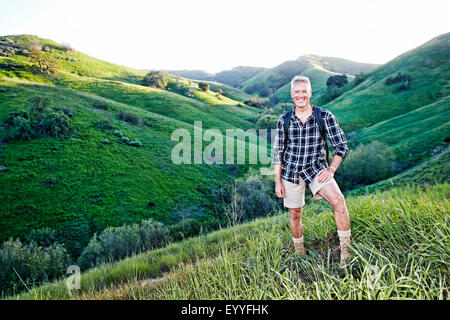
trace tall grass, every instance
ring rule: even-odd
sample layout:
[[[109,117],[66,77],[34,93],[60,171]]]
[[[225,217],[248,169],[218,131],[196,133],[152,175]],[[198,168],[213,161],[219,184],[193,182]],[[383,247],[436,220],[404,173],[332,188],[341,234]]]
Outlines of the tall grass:
[[[191,239],[110,265],[105,265],[82,274],[81,281],[81,290],[69,292],[62,283],[37,288],[18,298],[33,299],[59,299],[64,298],[87,299],[448,299],[449,275],[449,184],[443,184],[430,187],[415,187],[409,186],[357,197],[348,197],[347,204],[351,219],[353,256],[344,269],[339,266],[338,242],[331,207],[324,201],[314,202],[305,207],[303,222],[306,248],[309,253],[305,258],[294,255],[287,213],[277,215]]]

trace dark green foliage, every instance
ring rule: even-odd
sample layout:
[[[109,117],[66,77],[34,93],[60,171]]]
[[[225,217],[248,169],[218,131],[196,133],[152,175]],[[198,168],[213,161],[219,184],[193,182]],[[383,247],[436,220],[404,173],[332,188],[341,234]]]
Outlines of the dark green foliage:
[[[83,270],[107,261],[116,261],[128,256],[145,251],[165,246],[170,240],[169,230],[161,223],[149,219],[143,220],[140,224],[124,225],[120,227],[110,227],[102,231],[98,237],[94,236],[91,240],[88,245],[83,251],[78,260],[79,265]]]
[[[95,100],[92,105],[96,108],[98,109],[107,110],[109,109],[109,105],[103,101]]]
[[[53,110],[57,111],[61,111],[70,118],[73,118],[76,114],[76,113],[72,108],[60,107],[53,107]]]
[[[59,137],[67,135],[71,128],[71,122],[69,118],[66,114],[70,114],[71,118],[75,114],[71,108],[58,108],[52,109],[48,108],[50,101],[48,98],[43,98],[35,96],[28,100],[30,107],[30,112],[22,111],[14,111],[9,113],[7,117],[3,122],[4,140],[29,140],[35,136],[46,137],[46,136]]]
[[[63,136],[67,134],[71,128],[71,122],[68,116],[65,115],[62,111],[54,112],[45,112],[42,118],[36,119],[35,123],[33,127],[38,135],[42,137],[49,136],[55,137],[59,137]]]
[[[142,84],[145,86],[153,87],[163,89],[165,88],[167,83],[168,77],[166,73],[158,71],[149,71],[144,77]]]
[[[374,141],[366,145],[359,144],[356,149],[350,151],[336,173],[336,179],[340,187],[346,191],[358,187],[371,184],[390,177],[394,173],[395,156],[391,148],[378,141]]]
[[[32,127],[29,113],[25,111],[14,111],[9,113],[6,119],[4,120],[2,129],[3,133],[3,141],[16,140],[14,139],[21,140],[29,140],[33,138],[36,134]]]
[[[259,129],[273,129],[277,128],[277,124],[279,117],[280,116],[270,115],[262,115],[258,120],[256,124],[256,128]]]
[[[269,215],[269,214],[280,207],[275,197],[274,188],[274,183],[273,179],[250,172],[245,178],[236,179],[232,184],[215,191],[215,195],[219,200],[225,204],[225,214],[227,217],[229,223],[234,224],[240,223]]]
[[[344,74],[340,74],[342,75],[335,75],[331,76],[327,79],[326,86],[329,87],[337,87],[339,88],[343,86],[348,83],[347,76]]]
[[[120,110],[118,116],[119,119],[124,121],[133,125],[140,126],[142,125],[142,119],[134,113],[125,111],[124,110]]]
[[[387,85],[391,85],[397,83],[402,83],[400,82],[406,83],[410,82],[412,79],[410,75],[405,74],[401,74],[401,72],[397,72],[399,73],[394,77],[390,77],[386,78],[385,83]]]
[[[271,103],[268,98],[264,98],[254,97],[250,99],[245,101],[244,103],[250,106],[262,109],[262,108],[271,106]]]
[[[95,127],[100,130],[113,130],[114,128],[113,124],[108,120],[102,120],[98,122]]]
[[[198,84],[199,88],[203,91],[208,91],[209,89],[209,84],[205,82],[199,82]]]
[[[0,290],[5,294],[12,294],[18,291],[22,291],[26,288],[22,281],[29,287],[42,284],[44,282],[49,282],[56,278],[63,276],[67,268],[71,264],[71,260],[65,248],[57,242],[44,247],[37,244],[33,241],[27,244],[23,244],[19,239],[14,240],[10,239],[2,244],[0,251]]]
[[[359,73],[352,82],[353,83],[353,87],[355,87],[363,82],[367,79],[367,74],[363,73]]]
[[[57,234],[55,230],[48,228],[44,228],[40,229],[34,230],[28,234],[25,238],[26,243],[28,243],[35,242],[38,246],[47,247],[48,247],[56,242],[57,242]]]
[[[182,85],[182,84],[175,81],[168,81],[166,88],[169,91],[174,92],[178,94],[185,95],[187,95],[189,91],[189,87],[186,87]]]

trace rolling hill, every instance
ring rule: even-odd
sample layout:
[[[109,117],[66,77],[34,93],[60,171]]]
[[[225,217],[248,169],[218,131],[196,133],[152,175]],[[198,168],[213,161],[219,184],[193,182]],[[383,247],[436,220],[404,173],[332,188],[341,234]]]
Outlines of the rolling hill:
[[[72,254],[77,255],[93,234],[107,227],[137,222],[150,217],[171,226],[179,222],[179,209],[190,210],[189,216],[204,222],[204,227],[215,225],[216,211],[220,206],[212,191],[244,172],[248,166],[210,165],[175,165],[171,159],[171,150],[178,142],[171,140],[171,134],[177,129],[187,129],[193,137],[194,121],[202,121],[203,130],[214,128],[223,131],[233,128],[247,129],[255,126],[249,121],[260,111],[210,91],[202,91],[191,97],[164,90],[141,86],[140,82],[146,72],[108,63],[75,51],[64,51],[64,47],[52,41],[28,35],[0,37],[2,43],[8,39],[26,48],[30,43],[39,41],[43,48],[43,55],[58,60],[58,75],[44,76],[35,71],[28,56],[21,54],[0,57],[0,121],[4,120],[11,111],[31,111],[33,99],[46,100],[50,110],[64,110],[71,114],[72,133],[65,138],[41,137],[25,141],[15,140],[2,143],[0,151],[0,184],[5,187],[0,191],[1,241],[14,237],[24,236],[32,230],[47,227],[57,230],[62,234]],[[137,123],[121,118],[122,114],[130,116]],[[142,143],[138,147],[128,144],[127,140]]]
[[[377,66],[373,64],[359,63],[344,59],[329,57],[325,57],[309,54],[300,57],[296,60],[284,62],[276,67],[266,70],[249,79],[240,85],[239,88],[249,94],[257,94],[261,97],[269,97],[273,102],[286,101],[291,100],[290,93],[290,80],[296,75],[303,75],[309,77],[312,83],[313,97],[320,95],[326,88],[326,82],[329,77],[336,74],[345,74],[351,77],[362,72],[368,72]]]
[[[215,74],[209,73],[205,71],[199,70],[167,70],[167,72],[176,75],[189,79],[206,81],[219,82],[236,88],[242,83],[254,76],[265,70],[265,68],[259,67],[242,66],[238,66],[231,69],[222,71]]]
[[[407,52],[366,74],[363,80],[357,85],[350,83],[346,86],[343,94],[323,107],[329,109],[336,115],[343,130],[350,136],[349,140],[355,143],[367,143],[374,140],[378,140],[392,147],[403,168],[408,168],[430,158],[436,148],[447,148],[449,141],[450,115],[449,110],[450,102],[449,98],[450,90],[450,32],[434,38],[421,46]]]

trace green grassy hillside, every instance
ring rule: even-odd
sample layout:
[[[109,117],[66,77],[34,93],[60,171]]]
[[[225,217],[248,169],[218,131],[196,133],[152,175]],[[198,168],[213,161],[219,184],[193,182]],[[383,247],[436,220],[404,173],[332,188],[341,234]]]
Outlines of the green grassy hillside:
[[[175,165],[171,159],[171,150],[179,142],[171,141],[172,132],[177,129],[189,130],[193,141],[194,121],[202,121],[203,130],[213,127],[225,134],[225,129],[240,128],[245,130],[254,126],[249,121],[260,111],[223,96],[218,96],[212,91],[202,92],[192,98],[164,90],[138,85],[146,72],[107,63],[78,52],[64,52],[61,46],[53,42],[32,36],[13,36],[7,37],[23,44],[36,40],[50,48],[44,55],[55,57],[70,57],[75,60],[58,59],[58,75],[44,76],[34,71],[28,57],[21,55],[0,58],[0,122],[12,111],[31,111],[30,99],[34,97],[48,98],[50,108],[65,108],[75,114],[71,118],[73,133],[65,138],[40,137],[27,141],[8,141],[0,146],[0,184],[5,187],[0,192],[0,242],[12,237],[23,236],[35,229],[50,227],[63,235],[71,252],[77,255],[93,234],[107,227],[138,222],[146,218],[152,218],[170,225],[179,222],[178,212],[182,209],[190,210],[191,217],[210,222],[217,219],[216,211],[221,205],[214,196],[212,191],[248,170],[248,165],[235,167],[226,165]],[[134,124],[118,119],[122,111],[130,113],[141,120]],[[141,143],[142,147],[130,146],[115,135],[115,131],[120,131],[125,137]],[[107,128],[98,126],[107,122]],[[203,148],[209,144],[204,141]]]
[[[338,241],[331,208],[325,201],[313,202],[305,208],[303,216],[305,240],[308,256],[300,258],[294,254],[287,212],[280,214],[169,245],[168,247],[132,257],[113,264],[106,264],[81,274],[81,289],[69,291],[62,281],[39,287],[12,299],[233,299],[401,299],[447,299],[449,283],[448,272],[450,257],[447,249],[450,230],[448,218],[450,189],[448,183],[424,187],[404,187],[362,196],[347,196],[347,205],[351,219],[353,257],[345,268],[339,268]]]
[[[408,167],[432,156],[435,148],[443,147],[447,146],[450,139],[450,97],[448,96],[441,100],[405,113],[360,130],[354,139],[360,143],[366,144],[374,140],[378,140],[392,147],[397,157],[397,161],[401,161]]]
[[[331,110],[337,115],[344,130],[349,132],[370,126],[428,105],[448,96],[450,92],[450,86],[448,82],[450,75],[450,33],[446,33],[433,39],[421,46],[405,53],[385,64],[366,74],[366,80],[356,86],[325,106]],[[393,79],[400,73],[402,77],[407,76],[408,81],[402,80],[387,84],[389,78]]]
[[[242,83],[266,69],[265,68],[257,67],[239,66],[231,69],[222,71],[215,74],[209,73],[205,71],[199,70],[178,70],[168,71],[169,73],[183,77],[188,79],[206,81],[218,82],[233,87],[238,87]]]

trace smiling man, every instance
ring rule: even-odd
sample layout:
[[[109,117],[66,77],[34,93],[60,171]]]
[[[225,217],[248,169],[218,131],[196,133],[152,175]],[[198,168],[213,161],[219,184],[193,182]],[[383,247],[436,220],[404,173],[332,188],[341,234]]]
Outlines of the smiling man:
[[[296,107],[282,115],[278,121],[274,146],[274,155],[273,162],[275,169],[275,191],[278,197],[284,199],[284,206],[290,210],[290,224],[293,236],[295,252],[302,255],[306,254],[303,243],[302,210],[305,203],[305,195],[306,185],[308,185],[315,199],[325,198],[334,208],[336,226],[340,241],[341,257],[341,266],[351,256],[348,247],[350,243],[350,221],[344,197],[334,178],[334,174],[348,151],[346,138],[335,117],[330,111],[311,105],[310,100],[312,93],[310,81],[307,77],[297,76],[291,80],[291,96]],[[319,121],[323,121],[323,127],[334,148],[332,164],[328,166],[324,153],[326,144],[320,131]]]

